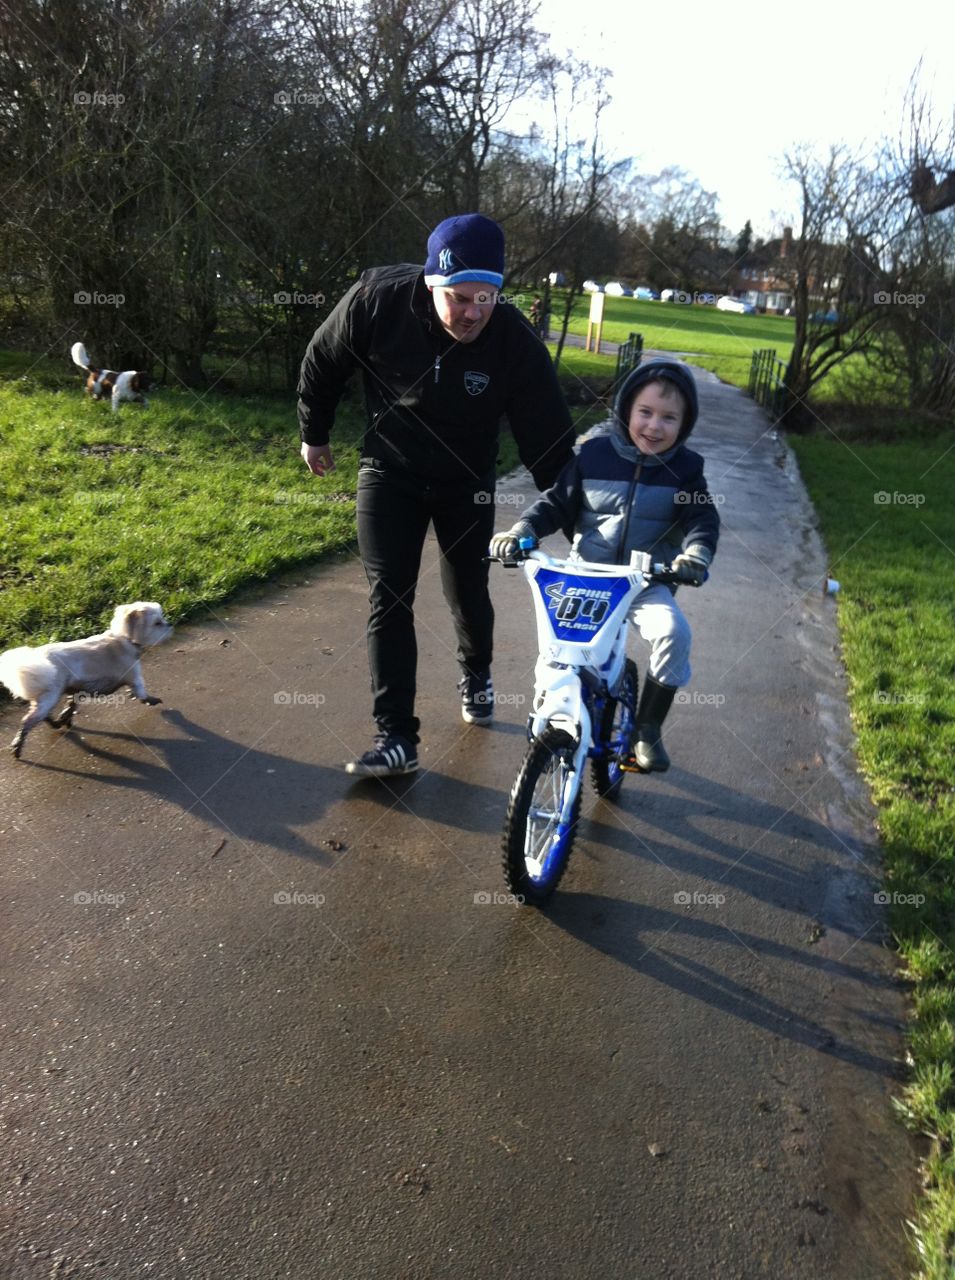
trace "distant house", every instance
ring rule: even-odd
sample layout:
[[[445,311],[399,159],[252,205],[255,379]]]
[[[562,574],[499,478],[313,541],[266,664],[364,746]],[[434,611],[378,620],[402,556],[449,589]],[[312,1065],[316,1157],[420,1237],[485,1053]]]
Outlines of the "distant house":
[[[790,273],[793,253],[793,235],[791,227],[785,227],[781,237],[759,245],[748,252],[737,266],[733,292],[756,307],[759,312],[784,313],[792,306],[793,292]]]
[[[797,256],[803,247],[802,242],[794,240],[792,227],[784,227],[782,236],[755,247],[737,265],[734,291],[762,312],[786,313],[793,304]],[[865,292],[867,282],[877,277],[875,265],[868,262],[868,256],[863,246],[857,246],[847,258],[847,246],[812,242],[808,246],[808,285],[810,300],[829,308],[837,297],[846,292],[852,297]],[[848,264],[853,268],[848,279],[842,278]]]

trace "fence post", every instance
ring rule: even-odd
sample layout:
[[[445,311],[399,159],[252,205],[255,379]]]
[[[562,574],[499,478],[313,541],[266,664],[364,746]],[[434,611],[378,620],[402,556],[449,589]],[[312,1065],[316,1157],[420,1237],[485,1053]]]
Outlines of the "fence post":
[[[615,379],[615,385],[619,383],[639,362],[642,356],[643,344],[642,334],[631,332],[627,340],[619,345],[617,355],[617,361]]]

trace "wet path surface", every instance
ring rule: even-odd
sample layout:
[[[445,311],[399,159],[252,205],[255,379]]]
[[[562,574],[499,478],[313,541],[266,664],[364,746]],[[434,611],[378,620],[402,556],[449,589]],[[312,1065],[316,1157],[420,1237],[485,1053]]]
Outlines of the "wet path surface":
[[[554,906],[545,915],[506,904],[497,848],[508,788],[520,760],[535,648],[531,602],[522,575],[495,568],[498,719],[491,730],[463,726],[457,711],[452,637],[431,543],[418,597],[423,771],[389,785],[350,781],[338,766],[369,741],[363,572],[352,555],[188,628],[144,661],[147,683],[164,705],[82,708],[69,735],[35,730],[21,763],[0,759],[4,953],[6,1203],[0,1275],[26,1280],[81,1276],[356,1280],[493,1277],[658,1280],[704,1277],[875,1280],[906,1274],[902,1222],[912,1211],[914,1152],[890,1115],[905,1007],[884,942],[871,818],[854,774],[832,603],[820,593],[826,566],[803,490],[785,453],[747,397],[701,373],[701,447],[725,527],[713,578],[682,600],[694,629],[694,680],[668,723],[669,775],[627,780],[618,806],[585,795],[580,838]],[[501,486],[498,527],[507,527],[532,492],[517,478]]]

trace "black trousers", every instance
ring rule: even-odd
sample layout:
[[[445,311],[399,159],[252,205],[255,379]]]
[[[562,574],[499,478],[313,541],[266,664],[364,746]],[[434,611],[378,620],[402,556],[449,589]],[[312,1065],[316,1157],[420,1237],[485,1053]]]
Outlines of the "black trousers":
[[[440,551],[441,584],[452,615],[457,642],[457,657],[462,669],[475,673],[491,665],[494,614],[488,589],[488,565],[485,559],[494,527],[494,474],[468,484],[429,483],[365,459],[358,470],[357,523],[359,549],[369,584],[370,611],[367,638],[374,716],[381,732],[398,734],[417,744],[420,723],[414,712],[416,688],[417,646],[414,621],[414,602],[423,546],[429,525],[433,524]]]

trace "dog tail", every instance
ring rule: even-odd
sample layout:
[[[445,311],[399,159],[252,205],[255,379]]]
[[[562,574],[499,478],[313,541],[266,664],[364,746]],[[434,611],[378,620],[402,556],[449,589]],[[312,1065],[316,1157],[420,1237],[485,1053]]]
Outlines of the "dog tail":
[[[35,650],[29,647],[19,647],[0,654],[0,684],[5,685],[15,697],[34,702],[59,679],[59,673],[49,658],[37,655]]]
[[[75,342],[71,349],[71,355],[74,363],[83,369],[89,371],[90,367],[90,361],[87,353],[85,347],[82,342]]]

